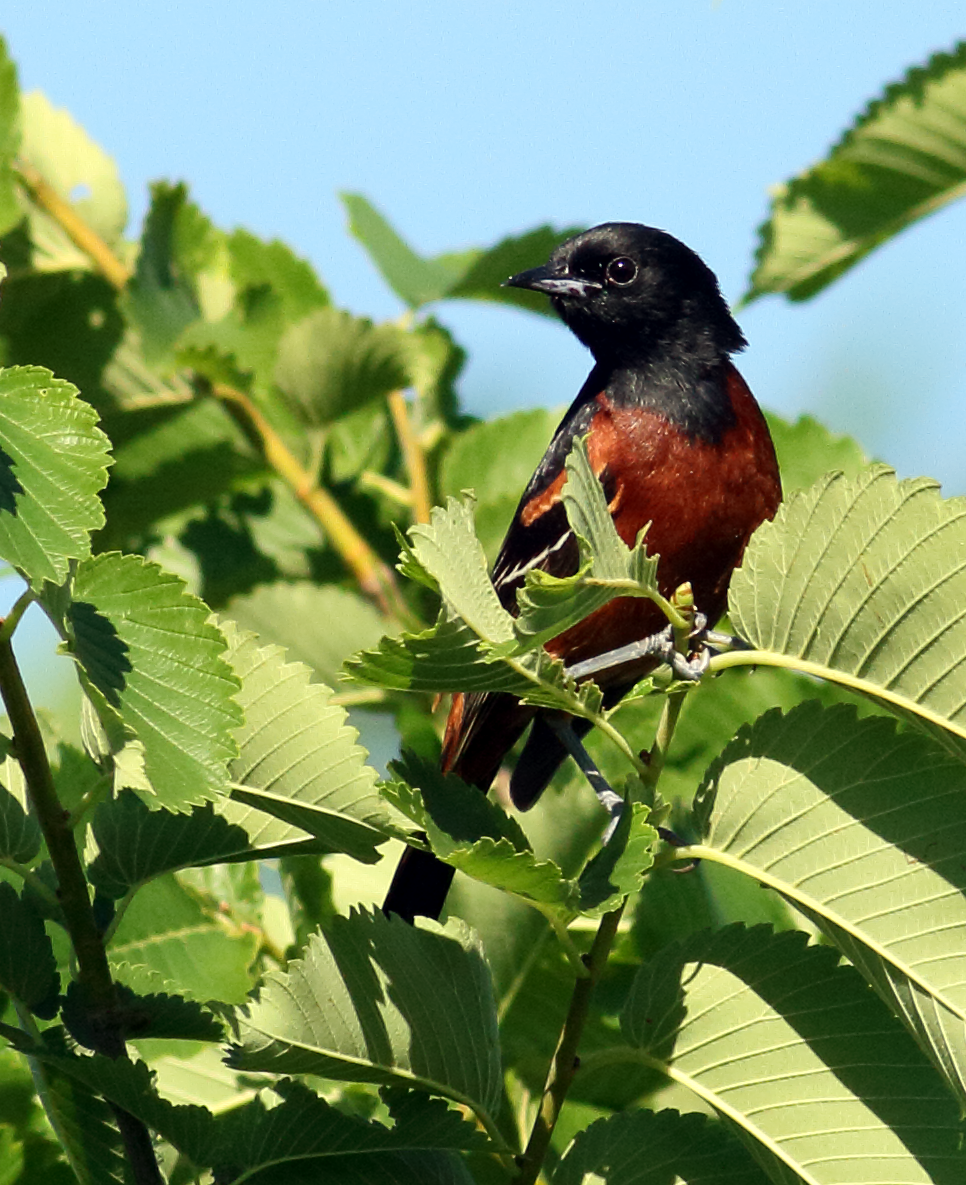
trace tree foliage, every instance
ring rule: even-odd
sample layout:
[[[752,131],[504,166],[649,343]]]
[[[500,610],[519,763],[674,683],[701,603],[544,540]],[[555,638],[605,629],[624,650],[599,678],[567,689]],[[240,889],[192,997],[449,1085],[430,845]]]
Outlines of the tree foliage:
[[[422,258],[361,195],[344,195],[349,225],[408,312],[380,325],[336,307],[321,279],[283,243],[215,227],[181,184],[156,184],[139,241],[125,239],[127,200],[110,156],[41,95],[25,96],[0,45],[0,554],[23,588],[0,633],[0,1038],[0,1183],[254,1181],[699,1183],[960,1182],[965,1179],[966,637],[963,627],[965,508],[926,479],[903,482],[813,421],[771,421],[787,490],[782,512],[756,534],[730,592],[730,621],[750,647],[716,654],[699,686],[655,674],[609,713],[594,683],[576,683],[542,644],[616,595],[651,597],[681,631],[689,603],[659,596],[653,557],[620,541],[581,446],[568,459],[564,501],[580,545],[580,572],[562,581],[531,572],[513,616],[496,599],[486,566],[554,424],[539,410],[477,424],[459,410],[461,350],[438,318],[447,299],[501,300],[546,312],[533,295],[498,287],[505,275],[540,262],[570,230],[541,227],[485,247]],[[749,290],[808,297],[889,236],[963,191],[966,46],[911,71],[868,108],[828,157],[776,197]],[[591,721],[593,757],[627,805],[607,844],[603,812],[575,772],[562,771],[542,807],[521,818],[438,768],[437,692],[499,690]],[[12,641],[29,604],[49,616],[79,679],[82,720],[40,719],[25,690]],[[400,839],[429,848],[460,872],[446,921],[408,926],[376,908]],[[358,741],[389,721],[402,753],[383,775]]]

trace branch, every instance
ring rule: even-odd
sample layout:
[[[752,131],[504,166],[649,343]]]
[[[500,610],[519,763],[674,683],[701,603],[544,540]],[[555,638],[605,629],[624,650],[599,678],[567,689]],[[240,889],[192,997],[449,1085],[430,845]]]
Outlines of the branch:
[[[256,437],[268,464],[290,488],[298,500],[324,530],[328,539],[353,573],[364,594],[376,602],[383,612],[400,620],[407,620],[409,613],[391,572],[356,528],[330,493],[318,484],[292,453],[257,405],[244,393],[223,383],[214,383],[211,388],[213,395],[242,417],[246,425]]]
[[[520,1160],[520,1170],[513,1185],[534,1185],[540,1173],[556,1123],[578,1067],[577,1051],[587,1018],[592,994],[601,976],[618,930],[625,902],[603,917],[590,952],[586,957],[587,975],[577,979],[568,1012],[544,1091],[543,1099],[527,1147]]]
[[[34,201],[54,219],[75,245],[89,257],[100,272],[117,290],[123,289],[130,278],[131,271],[118,257],[104,240],[87,224],[70,203],[63,198],[35,167],[22,159],[14,161],[14,169],[19,179]]]
[[[409,476],[414,519],[420,523],[429,523],[432,505],[427,473],[425,453],[421,442],[413,428],[405,398],[401,389],[388,394],[388,404]]]
[[[127,1056],[118,1016],[116,996],[104,942],[95,920],[86,878],[68,816],[58,799],[41,732],[20,673],[9,636],[0,639],[0,691],[13,731],[15,752],[24,775],[29,800],[42,832],[57,879],[59,904],[78,964],[78,981],[82,988],[97,1046],[97,1051],[113,1059]],[[113,1111],[137,1185],[158,1185],[162,1180],[148,1130],[141,1121],[112,1104]]]
[[[353,525],[332,495],[319,486],[291,453],[267,419],[245,394],[224,384],[213,384],[213,394],[240,411],[246,423],[256,435],[268,463],[291,488],[300,502],[325,531],[329,540],[355,576],[364,594],[374,601],[386,615],[405,621],[409,615],[392,573]],[[130,270],[103,239],[49,183],[35,167],[19,159],[15,166],[19,179],[34,201],[56,221],[78,248],[85,252],[100,272],[118,290],[123,290],[131,276]],[[415,497],[418,478],[415,470],[411,470]],[[421,470],[425,486],[425,465]]]

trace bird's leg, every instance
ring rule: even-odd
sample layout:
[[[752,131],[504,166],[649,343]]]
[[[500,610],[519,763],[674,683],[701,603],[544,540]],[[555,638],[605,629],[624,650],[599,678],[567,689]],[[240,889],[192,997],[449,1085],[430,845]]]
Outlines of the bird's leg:
[[[749,649],[749,644],[739,637],[707,629],[707,616],[696,612],[693,629],[687,638],[692,657],[687,656],[676,648],[673,628],[670,624],[661,631],[624,646],[567,667],[566,674],[578,680],[599,674],[603,671],[651,657],[668,664],[676,678],[683,681],[698,682],[708,668],[712,654],[719,653],[719,648],[734,649]]]
[[[739,636],[709,629],[707,627],[707,617],[698,611],[695,615],[694,627],[689,637],[693,650],[699,646],[709,647],[713,653],[719,653],[719,648],[730,649],[751,649],[751,645]]]
[[[547,721],[552,729],[589,782],[600,802],[611,817],[602,840],[605,845],[614,833],[622,815],[624,807],[624,799],[612,789],[572,727],[569,718],[563,715],[548,714]]]

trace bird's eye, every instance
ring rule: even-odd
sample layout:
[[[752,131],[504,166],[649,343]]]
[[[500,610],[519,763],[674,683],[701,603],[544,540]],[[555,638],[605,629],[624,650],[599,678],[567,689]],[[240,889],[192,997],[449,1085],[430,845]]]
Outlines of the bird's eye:
[[[606,268],[605,274],[608,281],[614,284],[624,286],[630,284],[637,276],[637,265],[630,257],[617,257],[609,262]]]

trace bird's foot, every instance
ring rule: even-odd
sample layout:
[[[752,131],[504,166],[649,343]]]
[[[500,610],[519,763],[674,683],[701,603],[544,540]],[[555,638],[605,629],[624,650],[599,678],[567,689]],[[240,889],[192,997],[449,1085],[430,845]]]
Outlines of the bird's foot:
[[[667,664],[676,678],[688,682],[698,682],[707,671],[712,657],[725,649],[750,649],[749,645],[741,637],[707,629],[707,617],[698,611],[694,617],[693,629],[688,636],[688,653],[677,649],[673,628],[670,624],[660,631],[620,648],[602,654],[567,667],[567,674],[577,680],[599,675],[603,671],[652,658]]]

